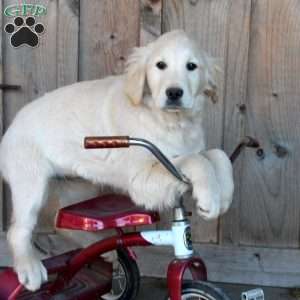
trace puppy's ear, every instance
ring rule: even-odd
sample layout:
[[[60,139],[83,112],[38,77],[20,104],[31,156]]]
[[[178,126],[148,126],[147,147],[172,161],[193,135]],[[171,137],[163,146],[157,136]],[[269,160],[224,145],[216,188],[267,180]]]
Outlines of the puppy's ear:
[[[220,84],[222,76],[223,76],[223,71],[221,67],[221,63],[220,59],[212,58],[210,57],[206,57],[207,64],[206,81],[207,81],[206,85],[204,89],[204,94],[211,99],[214,104],[218,101],[218,85]]]
[[[146,47],[134,48],[132,53],[129,57],[127,61],[126,67],[125,90],[126,94],[134,105],[138,105],[142,101],[146,78],[146,65],[149,51],[148,46]]]

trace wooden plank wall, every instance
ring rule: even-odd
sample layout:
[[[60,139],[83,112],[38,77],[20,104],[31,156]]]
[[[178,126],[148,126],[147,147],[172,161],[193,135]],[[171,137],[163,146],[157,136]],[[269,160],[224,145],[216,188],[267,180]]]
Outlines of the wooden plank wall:
[[[79,49],[78,45],[79,41],[79,16],[80,8],[79,1],[75,0],[58,0],[57,15],[58,22],[57,39],[57,85],[58,87],[66,85],[71,84],[78,81],[79,53]]]
[[[225,72],[226,84],[224,115],[223,138],[223,146],[227,153],[231,152],[233,148],[246,134],[251,134],[245,130],[247,112],[246,108],[248,80],[248,65],[251,19],[251,1],[237,1],[237,3],[231,7],[231,15],[228,34],[228,38],[227,59]],[[219,242],[223,244],[239,245],[238,235],[240,215],[239,211],[241,198],[244,196],[241,184],[243,173],[244,161],[244,157],[249,155],[253,158],[253,151],[245,153],[241,154],[241,158],[236,161],[234,168],[235,182],[235,196],[229,212],[220,219],[219,236]]]
[[[219,85],[219,100],[217,104],[208,103],[205,123],[209,147],[223,147],[228,154],[245,134],[258,137],[265,155],[260,157],[250,150],[243,154],[234,167],[236,188],[233,205],[226,215],[214,222],[205,222],[196,216],[192,218],[193,234],[196,247],[207,259],[213,279],[255,283],[260,281],[269,284],[287,285],[296,283],[300,276],[293,267],[289,279],[282,280],[280,268],[286,272],[290,269],[289,256],[294,262],[300,257],[299,244],[299,222],[300,202],[298,198],[300,161],[298,157],[300,145],[299,139],[300,55],[300,4],[298,0],[124,0],[80,0],[35,0],[31,3],[40,3],[48,7],[48,15],[41,20],[47,29],[37,49],[22,47],[14,50],[9,44],[8,36],[3,32],[0,38],[1,52],[0,82],[21,85],[23,90],[1,93],[0,113],[3,121],[0,127],[6,129],[19,109],[28,102],[55,88],[81,80],[87,80],[123,72],[125,60],[131,48],[137,45],[144,45],[152,41],[162,33],[174,29],[183,28],[196,39],[201,47],[217,59],[224,70],[224,75]],[[11,210],[8,189],[4,189],[6,202],[0,201],[0,232],[7,221]],[[55,203],[44,210],[39,230],[50,232]],[[273,268],[272,263],[279,259],[282,247],[285,260],[282,266]],[[166,211],[159,228],[168,226],[171,213]],[[227,265],[233,274],[222,275],[217,271]],[[1,0],[0,6],[11,4],[11,0]],[[230,251],[239,258],[230,261]],[[201,243],[210,243],[215,245],[202,247]],[[261,261],[252,268],[253,261],[257,263],[258,256]],[[5,17],[0,22],[5,24],[9,19]],[[213,253],[219,258],[215,263]],[[222,258],[222,251],[229,256]],[[160,270],[152,274],[159,275]],[[244,257],[247,262],[242,264]],[[263,264],[264,270],[259,270]]]
[[[0,180],[0,233],[4,231],[4,206],[3,187],[3,183],[1,179]],[[3,82],[3,61],[2,44],[3,40],[2,39],[2,35],[0,35],[0,83]],[[1,90],[0,91],[0,135],[2,135],[3,131],[3,121],[2,123],[3,117],[3,94]],[[2,29],[3,23],[3,17],[1,13],[0,20],[0,25]],[[0,2],[0,11],[2,11],[2,2]]]
[[[249,154],[245,157],[241,187],[243,194],[240,200],[239,244],[250,245],[291,248],[299,248],[299,218],[300,206],[299,195],[300,183],[299,179],[300,123],[300,107],[299,103],[300,89],[300,18],[300,2],[296,0],[273,0],[271,1],[254,1],[252,5],[251,38],[249,52],[247,106],[248,108],[246,128],[247,133],[257,136],[261,143],[266,156],[262,159],[256,159]]]

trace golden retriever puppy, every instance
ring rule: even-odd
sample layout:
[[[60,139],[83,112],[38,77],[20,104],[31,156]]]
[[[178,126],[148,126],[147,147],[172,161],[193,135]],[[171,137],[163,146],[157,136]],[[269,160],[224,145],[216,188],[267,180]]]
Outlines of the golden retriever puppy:
[[[184,173],[191,180],[193,187],[193,195],[199,215],[207,219],[216,218],[227,209],[231,202],[233,187],[231,165],[226,155],[220,150],[213,150],[200,154],[205,150],[204,135],[202,124],[203,105],[206,100],[205,91],[216,84],[214,78],[217,67],[209,57],[196,46],[183,31],[175,31],[165,34],[146,47],[136,48],[128,60],[128,66],[125,74],[92,81],[81,82],[55,90],[28,104],[19,112],[4,136],[0,146],[0,166],[4,179],[10,184],[13,204],[13,216],[8,236],[14,259],[14,266],[20,282],[30,290],[36,290],[47,277],[47,272],[35,253],[31,241],[32,234],[40,210],[47,198],[49,180],[56,176],[70,176],[81,177],[96,184],[109,185],[129,193],[135,203],[150,209],[161,209],[174,205],[176,196],[185,192],[188,186],[180,182],[165,170],[150,153],[142,149],[132,148],[128,149],[86,150],[82,147],[84,136],[95,135],[126,135],[148,139],[158,146]]]

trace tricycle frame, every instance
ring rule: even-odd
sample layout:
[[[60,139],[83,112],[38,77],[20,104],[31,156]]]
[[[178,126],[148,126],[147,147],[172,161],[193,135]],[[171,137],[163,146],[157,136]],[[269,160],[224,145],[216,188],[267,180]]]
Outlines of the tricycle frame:
[[[207,280],[207,272],[206,267],[201,258],[193,256],[193,252],[192,243],[190,235],[190,223],[187,219],[183,206],[174,208],[174,217],[171,230],[164,230],[146,231],[130,233],[125,233],[120,229],[118,229],[119,234],[115,236],[99,241],[82,250],[76,254],[70,259],[67,270],[61,274],[50,288],[51,293],[57,292],[63,288],[84,265],[88,264],[101,255],[110,251],[115,250],[119,247],[127,248],[135,246],[171,246],[174,248],[175,258],[168,266],[167,278],[169,293],[171,300],[181,300],[181,288],[183,276],[186,269],[189,269],[194,280]]]
[[[125,249],[132,258],[135,258],[135,255],[131,248],[137,246],[141,247],[154,246],[173,246],[175,251],[175,258],[169,263],[167,274],[167,279],[169,294],[171,300],[181,300],[181,291],[182,281],[185,271],[189,270],[194,280],[207,280],[207,274],[206,267],[201,258],[193,255],[193,251],[190,242],[186,243],[189,238],[189,231],[190,225],[187,219],[173,221],[172,230],[156,231],[147,231],[126,233],[118,227],[116,235],[96,242],[85,248],[72,251],[72,253],[66,265],[58,268],[52,267],[47,268],[49,274],[59,274],[55,280],[47,287],[49,299],[54,295],[65,288],[76,274],[79,271],[86,265],[91,263],[104,253],[121,248]],[[8,300],[16,300],[18,296],[22,291],[22,286],[15,280],[15,286],[13,286],[9,295]],[[86,298],[83,295],[80,300],[91,299],[90,296]],[[180,250],[176,254],[176,248]],[[177,237],[181,236],[181,240]]]

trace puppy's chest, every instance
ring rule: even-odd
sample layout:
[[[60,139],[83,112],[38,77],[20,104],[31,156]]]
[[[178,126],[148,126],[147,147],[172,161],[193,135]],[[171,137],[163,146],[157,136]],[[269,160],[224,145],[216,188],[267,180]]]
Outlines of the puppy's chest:
[[[139,115],[139,122],[140,126],[135,126],[131,128],[133,136],[141,137],[147,139],[156,145],[165,153],[170,157],[192,154],[193,153],[197,153],[205,149],[204,132],[201,123],[198,119],[183,117],[185,116],[158,114],[150,113],[146,111]]]
[[[194,153],[198,153],[203,150],[204,150],[205,146],[204,138],[202,128],[198,127],[200,128],[188,129],[166,130],[163,134],[162,133],[156,143],[160,144],[162,149],[167,155],[172,157],[186,155]]]

